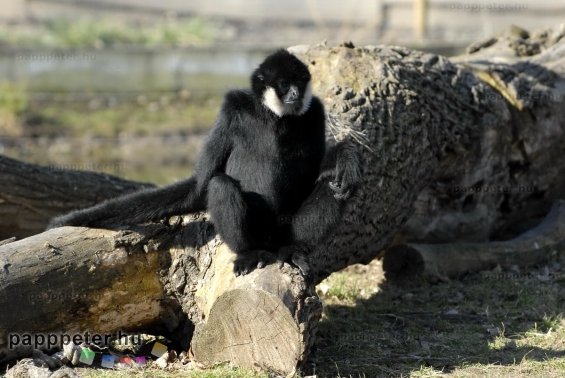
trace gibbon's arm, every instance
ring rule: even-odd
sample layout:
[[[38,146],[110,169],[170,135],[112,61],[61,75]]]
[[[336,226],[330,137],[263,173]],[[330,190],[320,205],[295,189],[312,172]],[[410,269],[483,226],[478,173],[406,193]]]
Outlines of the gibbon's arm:
[[[78,226],[93,227],[116,228],[122,226],[139,224],[159,220],[172,215],[180,215],[205,210],[205,198],[196,192],[196,179],[194,176],[164,187],[143,190],[108,200],[92,207],[72,212],[52,219],[47,229],[64,226]]]
[[[196,171],[197,183],[197,190],[200,195],[205,196],[209,182],[214,175],[224,171],[225,165],[230,154],[232,146],[232,141],[230,133],[232,132],[229,128],[229,108],[227,105],[228,99],[219,114],[214,127],[208,136],[197,163]]]

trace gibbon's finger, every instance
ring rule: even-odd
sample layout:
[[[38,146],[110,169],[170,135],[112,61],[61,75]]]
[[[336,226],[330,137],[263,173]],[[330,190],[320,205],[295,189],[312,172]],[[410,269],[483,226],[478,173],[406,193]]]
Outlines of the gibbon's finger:
[[[277,255],[272,252],[264,250],[260,250],[259,252],[258,250],[258,257],[257,268],[261,269],[277,260]]]
[[[336,176],[337,175],[337,171],[334,169],[330,170],[326,170],[322,172],[321,172],[316,181],[317,183],[322,181],[325,179],[332,178]]]
[[[329,184],[330,188],[334,191],[334,197],[343,195],[344,189],[341,184],[341,182],[335,181],[330,181]]]
[[[349,190],[345,190],[334,194],[334,198],[339,201],[347,200],[351,195],[351,191]]]
[[[305,277],[309,274],[310,270],[307,259],[307,255],[310,250],[306,245],[302,243],[298,243],[281,247],[278,251],[278,258],[279,268],[282,268],[285,262],[288,262],[297,267]]]
[[[299,252],[292,254],[292,262],[301,272],[304,277],[308,276],[310,272],[310,270],[308,262],[307,257],[304,253]]]
[[[234,272],[236,276],[242,276],[250,273],[258,264],[258,254],[253,252],[243,255],[238,255],[234,263]]]

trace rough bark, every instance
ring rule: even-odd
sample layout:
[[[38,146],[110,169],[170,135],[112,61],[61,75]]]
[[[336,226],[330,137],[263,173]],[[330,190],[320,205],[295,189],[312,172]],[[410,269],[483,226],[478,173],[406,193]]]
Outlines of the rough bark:
[[[334,139],[354,139],[360,154],[364,179],[354,196],[347,202],[339,224],[309,256],[311,275],[309,283],[288,264],[281,271],[274,265],[242,278],[234,278],[231,269],[231,253],[221,246],[203,215],[196,215],[182,227],[167,229],[157,236],[139,229],[138,244],[126,243],[125,256],[133,262],[142,258],[156,261],[147,274],[158,278],[159,284],[146,292],[149,299],[161,289],[161,299],[169,301],[169,316],[160,315],[161,307],[142,321],[146,324],[155,323],[175,334],[186,335],[182,314],[196,327],[192,345],[196,360],[208,363],[227,360],[245,366],[257,366],[290,373],[302,361],[312,341],[321,308],[312,287],[329,274],[351,264],[368,262],[395,239],[401,226],[410,218],[406,234],[429,240],[438,235],[437,239],[485,238],[512,221],[513,216],[531,201],[543,212],[543,207],[535,201],[541,197],[548,202],[562,193],[564,125],[563,111],[565,88],[562,69],[565,56],[565,43],[557,32],[538,50],[540,54],[525,59],[511,58],[498,59],[479,48],[476,62],[472,55],[452,61],[440,56],[385,46],[358,48],[348,45],[329,48],[325,46],[293,48],[308,63],[314,79],[315,92],[324,99],[327,108],[341,127]],[[96,231],[77,229],[60,229],[1,246],[0,292],[9,293],[0,304],[10,306],[16,315],[26,306],[17,302],[17,294],[37,272],[28,266],[25,250],[54,265],[50,244],[65,249],[67,234]],[[94,262],[86,260],[87,269],[44,268],[44,279],[57,283],[57,289],[75,280],[78,269],[103,285],[95,290],[108,292],[138,275],[124,264],[120,275],[104,274],[107,268],[96,268],[122,247],[113,243],[115,252],[97,246],[101,239],[116,238],[117,233],[89,235],[79,246],[93,253],[100,250]],[[95,327],[103,327],[105,297],[96,296],[77,306],[76,319],[100,307]],[[62,326],[51,319],[44,325],[30,320],[28,332],[48,331]],[[482,191],[469,196],[467,187],[502,187],[493,194]],[[130,328],[135,325],[123,318],[111,328]],[[532,187],[532,194],[503,188]],[[63,300],[54,307],[62,308],[69,302]],[[147,252],[136,252],[140,244]],[[28,272],[16,276],[13,271]]]
[[[562,151],[565,140],[565,39],[565,28],[554,31],[547,31],[536,38],[524,38],[520,35],[502,36],[485,51],[478,49],[476,57],[472,54],[450,60],[433,54],[412,51],[399,47],[374,47],[354,48],[350,45],[333,48],[322,46],[294,48],[309,65],[317,93],[322,95],[329,112],[337,115],[338,121],[345,125],[342,138],[362,137],[363,143],[357,144],[362,156],[363,186],[348,203],[338,228],[310,255],[317,282],[335,271],[356,262],[368,262],[395,240],[451,241],[456,240],[488,240],[489,236],[507,237],[534,225],[548,210],[553,200],[562,197],[565,187],[565,156]],[[539,54],[520,58],[515,51],[536,44]],[[409,218],[405,228],[398,232]]]
[[[545,30],[531,33],[515,27],[500,36],[471,46],[468,50],[471,54],[450,59],[458,66],[471,70],[478,78],[494,88],[488,95],[504,100],[506,110],[494,115],[499,119],[491,129],[480,124],[480,136],[466,154],[444,166],[443,172],[417,196],[414,213],[402,231],[402,239],[431,242],[507,240],[536,225],[549,210],[554,201],[563,197],[565,190],[565,160],[563,152],[565,141],[565,51],[565,24],[554,30]]]
[[[133,182],[105,174],[92,172],[57,169],[23,163],[0,155],[0,240],[15,236],[19,238],[25,237],[42,232],[51,218],[74,209],[91,206],[106,199],[151,186],[150,184]]]
[[[53,230],[1,246],[0,253],[0,357],[0,363],[15,356],[30,353],[30,348],[7,349],[10,334],[38,334],[54,331],[71,334],[76,330],[103,333],[152,325],[171,309],[170,303],[165,300],[162,285],[159,280],[159,273],[165,265],[164,255],[139,251],[140,243],[146,242],[146,237],[113,231],[68,227]],[[146,235],[158,234],[156,229]]]

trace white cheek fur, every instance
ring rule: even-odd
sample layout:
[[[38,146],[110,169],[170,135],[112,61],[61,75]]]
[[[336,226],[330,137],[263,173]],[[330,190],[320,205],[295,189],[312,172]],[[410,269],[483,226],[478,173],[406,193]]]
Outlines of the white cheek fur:
[[[273,87],[267,87],[263,94],[263,104],[279,117],[283,116],[285,112],[284,105],[277,95]]]
[[[289,114],[296,114],[301,115],[307,112],[311,104],[312,98],[312,89],[311,82],[309,82],[306,87],[303,97],[302,103],[302,107],[298,113],[291,107],[287,106],[280,100],[275,91],[273,87],[267,87],[263,94],[262,100],[263,104],[279,117]]]

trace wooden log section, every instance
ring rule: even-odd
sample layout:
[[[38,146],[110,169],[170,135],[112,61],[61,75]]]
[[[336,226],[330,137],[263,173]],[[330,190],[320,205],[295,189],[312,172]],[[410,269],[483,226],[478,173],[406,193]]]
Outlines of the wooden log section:
[[[557,201],[541,224],[511,240],[482,243],[403,244],[389,248],[384,255],[383,266],[387,278],[408,278],[419,275],[434,279],[444,280],[458,277],[466,273],[492,269],[499,265],[503,267],[528,267],[543,263],[557,253],[565,251],[565,201]]]
[[[201,364],[212,364],[222,361],[237,361],[237,365],[287,373],[293,371],[304,358],[312,343],[316,325],[321,314],[321,305],[311,285],[307,285],[298,270],[286,264],[281,268],[275,263],[243,277],[233,275],[233,253],[214,235],[213,228],[203,215],[196,215],[184,226],[151,225],[132,231],[117,231],[64,227],[0,246],[0,363],[31,354],[31,347],[9,348],[10,335],[67,334],[90,334],[113,335],[120,331],[152,330],[168,336],[187,350],[195,326],[192,349]]]
[[[42,232],[51,218],[57,215],[79,208],[91,206],[106,199],[111,198],[137,190],[154,186],[150,184],[129,181],[111,175],[93,172],[59,169],[23,163],[0,155],[0,241],[7,238],[14,237],[22,238]]]

